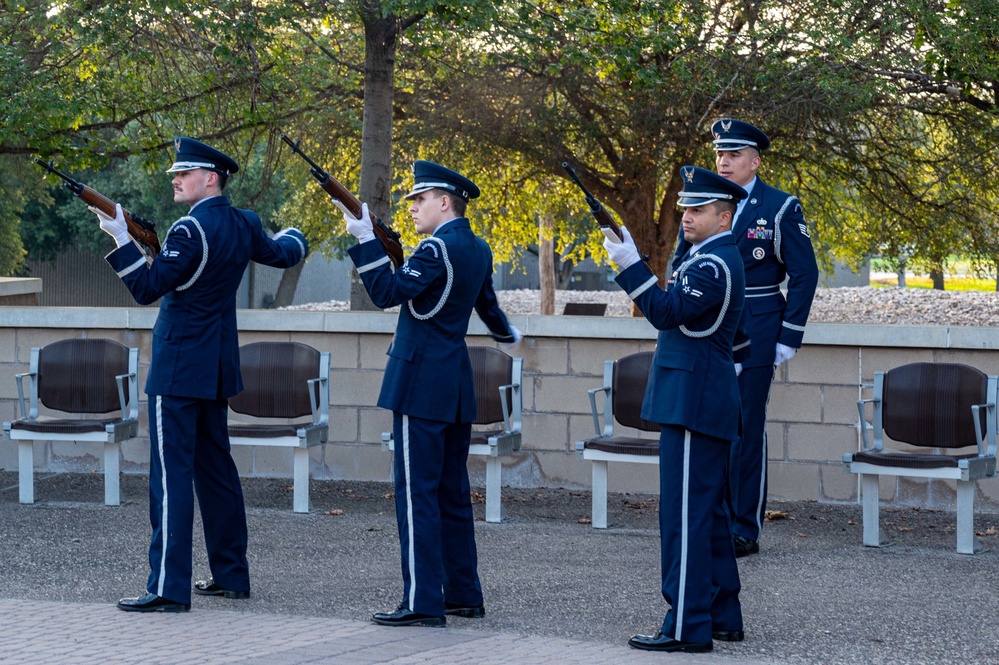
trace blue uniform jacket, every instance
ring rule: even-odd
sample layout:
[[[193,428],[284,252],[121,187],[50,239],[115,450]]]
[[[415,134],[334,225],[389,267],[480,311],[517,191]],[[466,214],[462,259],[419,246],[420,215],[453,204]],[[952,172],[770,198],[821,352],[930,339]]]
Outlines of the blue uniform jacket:
[[[728,234],[707,240],[693,256],[678,266],[678,279],[665,291],[659,288],[655,276],[644,262],[640,262],[621,272],[615,279],[635,302],[648,320],[660,331],[641,414],[642,418],[654,422],[681,426],[691,431],[721,439],[735,440],[739,437],[741,421],[740,396],[734,365],[733,344],[743,310],[745,278],[741,259],[733,235]]]
[[[203,399],[229,398],[242,390],[239,362],[235,293],[250,260],[274,267],[285,268],[295,265],[308,254],[307,241],[297,229],[290,229],[268,237],[257,214],[251,211],[234,208],[224,195],[203,200],[169,229],[161,251],[150,265],[133,242],[107,254],[106,259],[126,285],[137,302],[144,305],[160,299],[160,311],[153,329],[152,356],[145,392],[151,395],[165,395]]]
[[[377,405],[410,416],[450,423],[472,422],[477,415],[471,366],[465,342],[469,321],[473,308],[498,342],[513,342],[513,333],[497,301],[492,282],[492,253],[486,242],[474,235],[466,218],[457,218],[439,226],[432,237],[423,239],[402,267],[393,273],[381,242],[371,241],[354,245],[348,251],[374,304],[381,308],[402,305],[394,338],[387,352],[389,356]]]
[[[748,359],[740,359],[745,367],[764,366],[774,362],[776,342],[796,348],[801,346],[806,323],[818,280],[818,271],[809,233],[804,219],[801,205],[797,198],[766,184],[758,177],[742,212],[735,220],[732,232],[743,260],[746,283],[745,315],[742,324],[753,345]],[[682,227],[672,265],[675,271],[691,244],[683,238]],[[786,300],[777,287],[782,283],[788,277]]]

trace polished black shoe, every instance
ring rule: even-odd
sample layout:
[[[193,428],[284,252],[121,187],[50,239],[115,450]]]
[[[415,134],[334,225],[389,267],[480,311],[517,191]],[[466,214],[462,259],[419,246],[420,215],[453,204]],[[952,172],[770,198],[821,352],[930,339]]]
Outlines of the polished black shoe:
[[[485,615],[484,605],[474,606],[467,606],[457,605],[445,602],[445,615],[457,616],[467,618],[483,618]]]
[[[718,641],[735,642],[740,642],[744,640],[745,636],[743,630],[713,630],[712,635],[713,639]]]
[[[739,558],[758,553],[760,551],[759,544],[744,537],[735,534],[734,539],[735,558]]]
[[[394,612],[388,613],[377,613],[372,616],[372,621],[377,624],[389,626],[402,626],[415,625],[431,627],[442,627],[446,626],[446,617],[429,615],[416,613],[400,605]]]
[[[194,583],[193,593],[208,596],[222,596],[229,599],[245,599],[250,597],[250,591],[227,590],[214,583],[213,578],[206,580],[199,580]]]
[[[141,596],[136,598],[123,598],[118,601],[117,608],[124,611],[137,612],[186,612],[190,610],[190,605],[175,602],[148,592]]]
[[[710,652],[714,649],[712,642],[702,643],[696,643],[677,640],[664,636],[660,630],[655,636],[641,635],[635,635],[629,639],[628,644],[633,648],[652,651],[697,653]]]

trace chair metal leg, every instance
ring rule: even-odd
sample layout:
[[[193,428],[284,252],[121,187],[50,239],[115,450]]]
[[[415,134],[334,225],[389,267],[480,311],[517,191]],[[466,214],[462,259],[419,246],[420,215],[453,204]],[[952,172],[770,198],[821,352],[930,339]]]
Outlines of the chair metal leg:
[[[19,502],[23,504],[30,504],[34,503],[33,481],[33,441],[29,440],[20,440],[18,446],[19,470]]]
[[[120,466],[119,462],[120,454],[120,444],[107,442],[104,445],[105,504],[111,506],[116,506],[120,505]]]
[[[974,518],[974,507],[975,483],[971,481],[957,481],[957,552],[963,554],[975,554]]]
[[[593,528],[607,529],[607,475],[608,465],[607,461],[597,460],[592,460],[592,509],[591,522]]]
[[[302,513],[308,513],[310,509],[309,482],[309,448],[294,448],[294,455],[293,507],[293,512]]]
[[[863,508],[863,545],[871,547],[880,547],[879,512],[879,476],[872,474],[861,474],[861,488]]]
[[[502,465],[500,457],[489,457],[486,462],[486,499],[485,518],[486,522],[499,523],[502,521],[501,496],[501,481]]]

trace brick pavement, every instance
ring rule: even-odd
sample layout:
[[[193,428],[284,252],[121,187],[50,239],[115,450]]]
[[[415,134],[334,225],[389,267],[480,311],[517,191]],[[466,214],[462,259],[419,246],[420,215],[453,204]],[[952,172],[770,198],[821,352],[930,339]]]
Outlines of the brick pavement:
[[[345,665],[438,663],[447,664],[508,665],[531,663],[575,663],[624,665],[650,663],[717,665],[752,663],[711,654],[656,654],[633,650],[624,645],[461,629],[387,628],[364,622],[289,615],[197,609],[181,614],[140,614],[117,611],[112,605],[29,600],[0,600],[0,662],[22,665],[112,665],[121,664],[166,665],[200,664],[225,665],[298,665],[332,663]]]

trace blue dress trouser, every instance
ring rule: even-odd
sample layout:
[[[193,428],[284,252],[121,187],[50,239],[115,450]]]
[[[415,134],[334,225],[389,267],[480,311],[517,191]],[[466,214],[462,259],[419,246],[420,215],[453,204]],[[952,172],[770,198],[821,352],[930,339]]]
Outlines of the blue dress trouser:
[[[226,400],[205,400],[181,397],[149,395],[149,422],[151,445],[150,470],[150,519],[152,530],[149,558],[151,570],[147,585],[148,592],[179,603],[190,604],[192,579],[193,482],[201,512],[210,569],[215,583],[228,590],[246,591],[250,589],[246,552],[248,539],[244,501],[237,469],[231,457],[227,425],[228,406]]]
[[[403,606],[417,613],[435,616],[444,616],[444,602],[467,607],[483,605],[483,597],[477,570],[477,557],[467,464],[471,427],[471,423],[447,423],[394,413],[393,421],[395,448],[394,460],[396,509],[401,549],[401,562],[404,585]]]
[[[661,628],[663,635],[685,642],[711,643],[713,630],[742,631],[743,624],[739,593],[741,588],[730,529],[731,525],[726,501],[728,460],[731,442],[692,432],[680,426],[662,425],[660,440],[660,519],[662,570],[662,595],[670,606]]]
[[[743,427],[742,439],[732,444],[730,480],[733,533],[754,542],[759,540],[766,508],[767,486],[767,458],[766,415],[770,391],[775,369],[773,365],[745,368],[738,377],[742,407]]]

